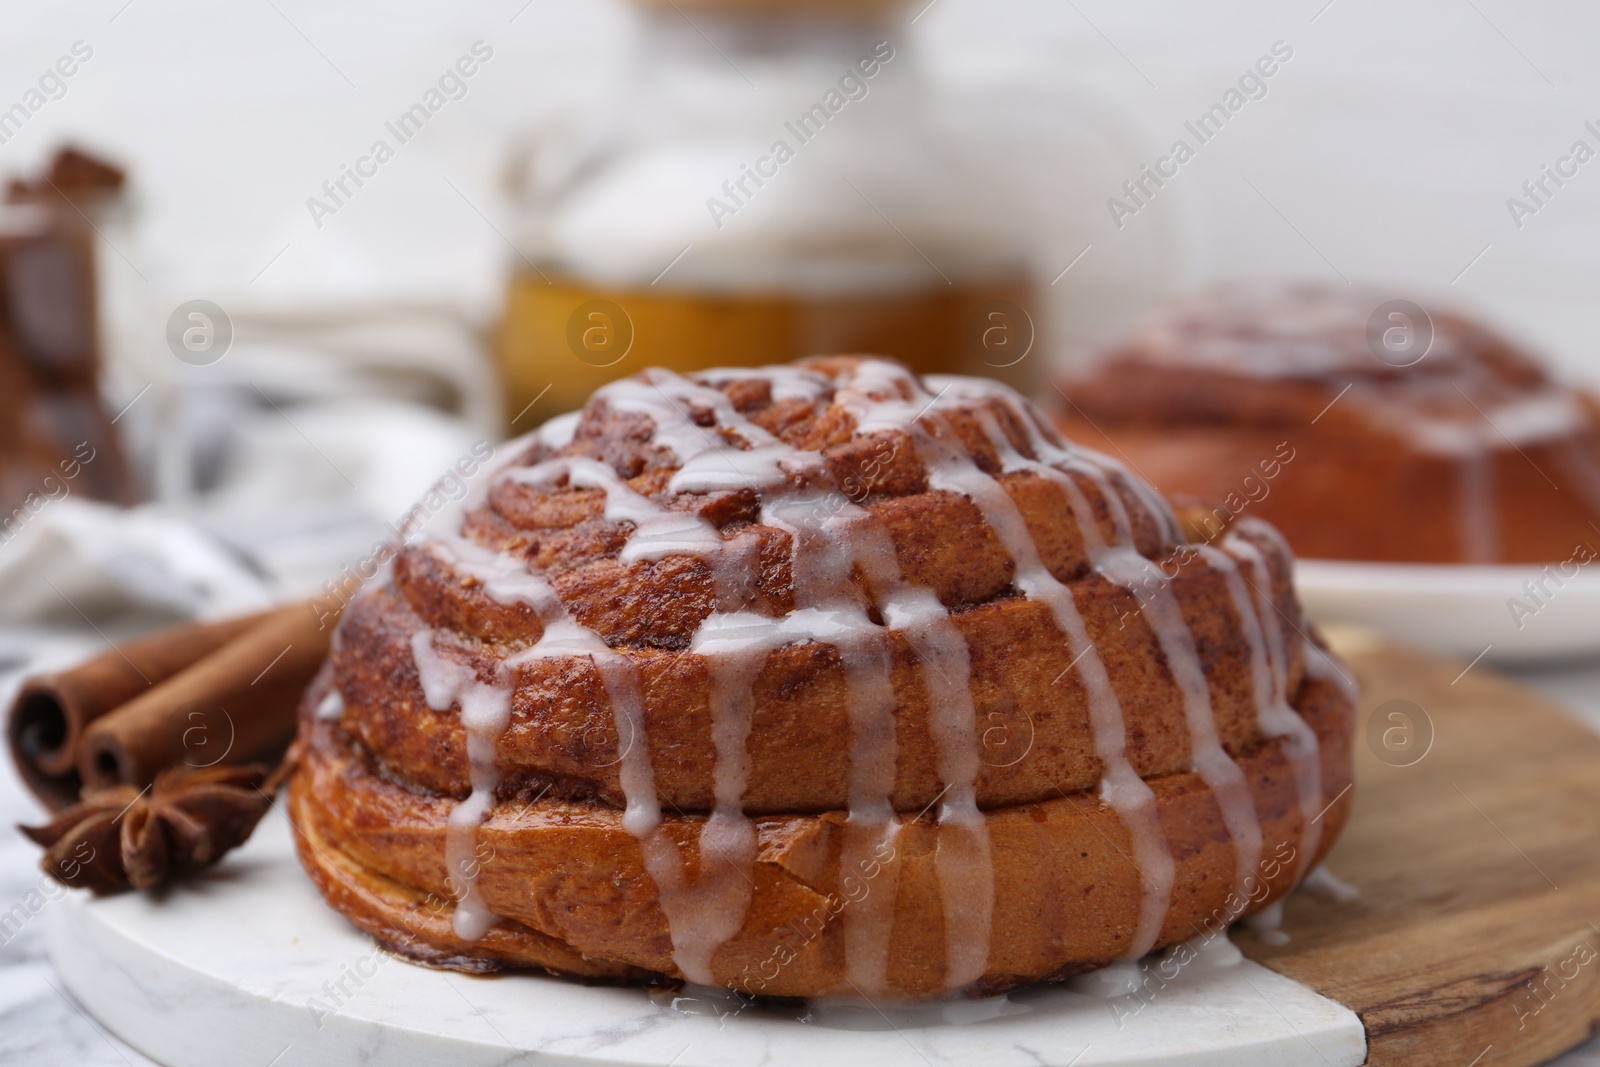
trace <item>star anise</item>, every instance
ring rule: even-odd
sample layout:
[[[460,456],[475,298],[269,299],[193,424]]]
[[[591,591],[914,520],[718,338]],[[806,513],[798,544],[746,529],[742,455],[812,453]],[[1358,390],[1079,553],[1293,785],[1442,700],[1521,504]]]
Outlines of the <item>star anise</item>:
[[[85,791],[79,803],[61,812],[43,826],[18,828],[46,850],[40,868],[62,884],[105,894],[129,888],[148,889],[164,885],[181,874],[208,866],[245,841],[269,808],[280,775],[259,764],[192,769],[185,767],[165,769],[145,791],[128,786]]]

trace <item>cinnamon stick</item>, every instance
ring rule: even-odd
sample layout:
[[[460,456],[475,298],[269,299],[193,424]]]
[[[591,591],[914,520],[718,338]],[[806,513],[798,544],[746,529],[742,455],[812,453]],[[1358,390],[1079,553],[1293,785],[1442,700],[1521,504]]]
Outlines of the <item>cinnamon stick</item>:
[[[102,789],[124,784],[143,789],[163,770],[175,767],[199,768],[254,762],[275,764],[295,735],[298,698],[326,657],[333,628],[308,605],[298,604],[273,613],[220,648],[97,720],[84,733],[77,766],[86,787]]]
[[[25,680],[9,711],[5,733],[14,763],[28,788],[52,810],[61,810],[77,801],[82,783],[76,763],[84,730],[97,719],[208,655],[268,617],[268,612],[254,615],[174,627],[119,646],[73,668]]]

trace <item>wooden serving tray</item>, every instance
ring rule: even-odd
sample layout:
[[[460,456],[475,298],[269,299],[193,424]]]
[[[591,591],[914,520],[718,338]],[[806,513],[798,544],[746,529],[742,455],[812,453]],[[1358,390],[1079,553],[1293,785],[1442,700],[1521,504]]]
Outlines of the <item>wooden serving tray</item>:
[[[1369,1064],[1505,1067],[1540,1064],[1587,1039],[1600,1027],[1600,738],[1544,698],[1477,665],[1469,669],[1407,649],[1387,647],[1376,636],[1356,631],[1330,631],[1334,647],[1354,668],[1364,688],[1358,722],[1356,796],[1351,821],[1325,866],[1360,889],[1360,899],[1345,904],[1305,890],[1288,899],[1283,929],[1291,940],[1276,946],[1241,928],[1233,935],[1246,955],[1352,1009],[1362,1020],[1369,1039]]]

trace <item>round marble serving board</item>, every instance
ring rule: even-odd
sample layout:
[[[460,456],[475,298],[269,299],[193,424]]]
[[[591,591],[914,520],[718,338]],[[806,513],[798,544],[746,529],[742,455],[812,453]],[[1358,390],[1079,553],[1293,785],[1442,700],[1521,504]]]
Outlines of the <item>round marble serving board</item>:
[[[598,1065],[652,1067],[796,1067],[870,1062],[876,1067],[1019,1067],[1126,1064],[1343,1067],[1364,1062],[1367,1042],[1355,1013],[1248,959],[1222,965],[1232,946],[1210,950],[1147,1001],[1131,995],[1112,998],[1055,986],[1024,991],[1008,998],[911,1009],[859,1004],[763,1010],[705,992],[656,993],[629,988],[592,987],[534,974],[475,977],[425,969],[388,956],[325,905],[297,865],[286,820],[275,809],[248,844],[207,875],[159,895],[129,894],[101,899],[75,892],[49,913],[47,938],[51,959],[65,984],[89,1012],[125,1041],[170,1067],[459,1064]]]

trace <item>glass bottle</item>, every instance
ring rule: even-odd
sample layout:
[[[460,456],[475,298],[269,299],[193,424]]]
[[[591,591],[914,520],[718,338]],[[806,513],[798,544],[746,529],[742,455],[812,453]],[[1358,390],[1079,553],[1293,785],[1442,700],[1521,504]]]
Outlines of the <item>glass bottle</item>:
[[[48,167],[35,180],[10,179],[0,210],[0,543],[6,542],[39,508],[67,494],[125,504],[134,502],[137,491],[124,459],[114,419],[105,410],[100,391],[101,357],[96,232],[126,179],[121,170],[73,148],[59,149]]]
[[[922,372],[987,373],[1030,387],[1035,323],[1025,309],[1031,290],[1022,242],[988,172],[1000,162],[973,157],[941,122],[911,48],[906,4],[891,0],[638,0],[638,57],[618,105],[592,124],[570,120],[532,138],[514,174],[520,249],[496,346],[514,423],[536,397],[545,413],[576,408],[599,384],[654,364],[679,370],[785,361],[811,354],[866,351],[898,357]]]

